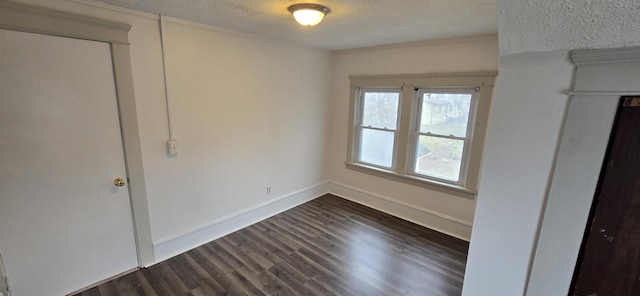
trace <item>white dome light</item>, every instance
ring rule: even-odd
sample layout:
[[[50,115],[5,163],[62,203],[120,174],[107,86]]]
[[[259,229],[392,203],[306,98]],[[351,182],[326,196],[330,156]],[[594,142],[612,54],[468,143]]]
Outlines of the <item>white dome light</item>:
[[[304,26],[314,26],[320,23],[326,14],[330,12],[329,8],[325,6],[317,4],[294,4],[296,5],[289,6],[288,9],[293,15],[297,22]]]

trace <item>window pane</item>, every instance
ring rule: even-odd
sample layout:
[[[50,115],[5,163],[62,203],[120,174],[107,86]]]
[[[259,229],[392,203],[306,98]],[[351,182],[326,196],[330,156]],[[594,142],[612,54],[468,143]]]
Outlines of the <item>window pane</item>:
[[[434,134],[447,135],[451,135],[459,137],[466,137],[472,96],[471,94],[430,93],[424,93],[422,100],[422,108],[420,116],[420,132],[426,133],[430,132]]]
[[[418,141],[416,153],[415,172],[423,175],[430,176],[458,182],[460,173],[464,144],[464,140],[447,139],[420,135]]]
[[[364,128],[362,130],[359,157],[359,161],[373,164],[385,167],[392,167],[393,150],[394,140],[395,135],[394,132],[374,130]]]
[[[363,103],[363,116],[362,125],[380,128],[396,129],[399,98],[399,93],[395,92],[365,92]]]

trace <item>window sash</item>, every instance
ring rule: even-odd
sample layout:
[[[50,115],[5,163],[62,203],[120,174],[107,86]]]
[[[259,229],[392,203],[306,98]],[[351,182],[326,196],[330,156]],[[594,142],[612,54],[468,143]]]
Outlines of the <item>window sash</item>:
[[[410,163],[411,162],[409,174],[422,178],[426,178],[432,180],[458,185],[464,185],[467,171],[466,170],[466,163],[468,156],[468,149],[470,140],[467,138],[454,137],[434,135],[434,134],[417,133],[414,140],[412,141],[413,145],[413,152],[411,155]],[[419,172],[416,164],[418,161],[417,148],[419,144],[420,136],[424,136],[436,138],[456,140],[457,141],[462,141],[463,144],[462,149],[462,156],[460,160],[460,166],[459,171],[457,176],[457,180],[453,180]]]
[[[460,140],[469,140],[469,137],[460,137],[449,135],[438,134],[427,132],[427,133],[415,131],[414,133],[418,135],[416,137],[422,136],[426,136],[442,138]]]
[[[396,149],[397,140],[397,131],[378,129],[372,129],[364,127],[360,129],[360,144],[357,151],[358,155],[356,160],[361,163],[377,167],[387,169],[391,169],[395,168],[396,161],[395,161],[397,153],[396,154],[397,148]],[[380,131],[384,133],[389,133],[393,137],[393,141],[391,149],[391,155],[389,155],[390,161],[389,166],[384,165],[379,163],[372,162],[365,159],[365,153],[363,153],[363,149],[365,149],[362,144],[363,140],[364,130]]]
[[[402,93],[401,89],[395,88],[360,88],[358,92],[357,107],[357,119],[355,135],[357,140],[354,148],[354,160],[359,163],[384,169],[395,170],[397,161],[398,142],[402,100]],[[364,120],[364,115],[365,97],[366,93],[394,93],[398,94],[398,105],[396,111],[396,128],[378,127],[363,124]],[[393,133],[393,141],[390,166],[386,166],[362,160],[363,138],[363,134],[364,130],[371,130]]]
[[[416,105],[414,109],[412,124],[413,124],[410,143],[411,147],[408,159],[408,174],[427,179],[457,185],[464,186],[466,182],[466,178],[468,173],[469,151],[470,142],[473,137],[473,129],[475,122],[475,117],[477,108],[478,92],[478,88],[416,88]],[[422,111],[424,104],[424,96],[426,93],[449,94],[471,94],[471,103],[466,125],[466,136],[463,137],[438,133],[426,132],[421,132],[420,129],[422,117]],[[416,165],[418,158],[418,147],[421,136],[463,141],[462,156],[460,160],[460,167],[456,181],[418,172]]]

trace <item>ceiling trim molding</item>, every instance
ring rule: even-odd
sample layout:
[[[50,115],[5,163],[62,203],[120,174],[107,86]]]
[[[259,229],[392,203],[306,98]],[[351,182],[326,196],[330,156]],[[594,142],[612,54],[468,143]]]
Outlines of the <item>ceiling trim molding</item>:
[[[461,72],[439,73],[407,74],[369,75],[350,75],[349,78],[352,82],[352,86],[366,85],[372,81],[378,81],[377,85],[383,85],[392,81],[396,81],[392,83],[396,85],[408,79],[416,80],[417,84],[431,86],[454,86],[458,87],[467,86],[489,86],[493,87],[498,72],[494,71],[477,71],[475,72]],[[446,79],[448,83],[442,83],[442,78]]]
[[[147,18],[155,20],[159,20],[159,14],[151,13],[119,6],[93,0],[64,0],[73,4],[85,6],[114,12],[127,14],[135,16]]]
[[[596,49],[576,50],[571,52],[571,59],[575,65],[603,64],[616,63],[636,62],[640,61],[640,46],[632,47],[609,49]]]
[[[494,39],[498,42],[498,34],[490,34],[488,35],[480,35],[476,36],[460,37],[437,39],[417,41],[411,42],[399,43],[384,45],[373,46],[354,48],[338,50],[333,50],[334,53],[354,53],[366,51],[381,50],[399,48],[415,47],[424,46],[444,44],[454,43],[469,42],[477,41],[490,40]]]
[[[59,11],[8,2],[4,2],[0,1],[0,28],[3,29],[67,37],[129,45],[128,33],[131,28],[131,25],[92,18]]]

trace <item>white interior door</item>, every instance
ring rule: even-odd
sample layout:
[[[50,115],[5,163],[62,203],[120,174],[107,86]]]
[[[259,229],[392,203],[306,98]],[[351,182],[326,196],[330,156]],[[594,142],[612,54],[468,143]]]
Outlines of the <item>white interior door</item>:
[[[110,47],[107,43],[10,31],[0,29],[0,249],[13,296],[46,295],[63,295],[137,266],[137,259],[128,188],[114,186],[116,177],[126,177]]]

